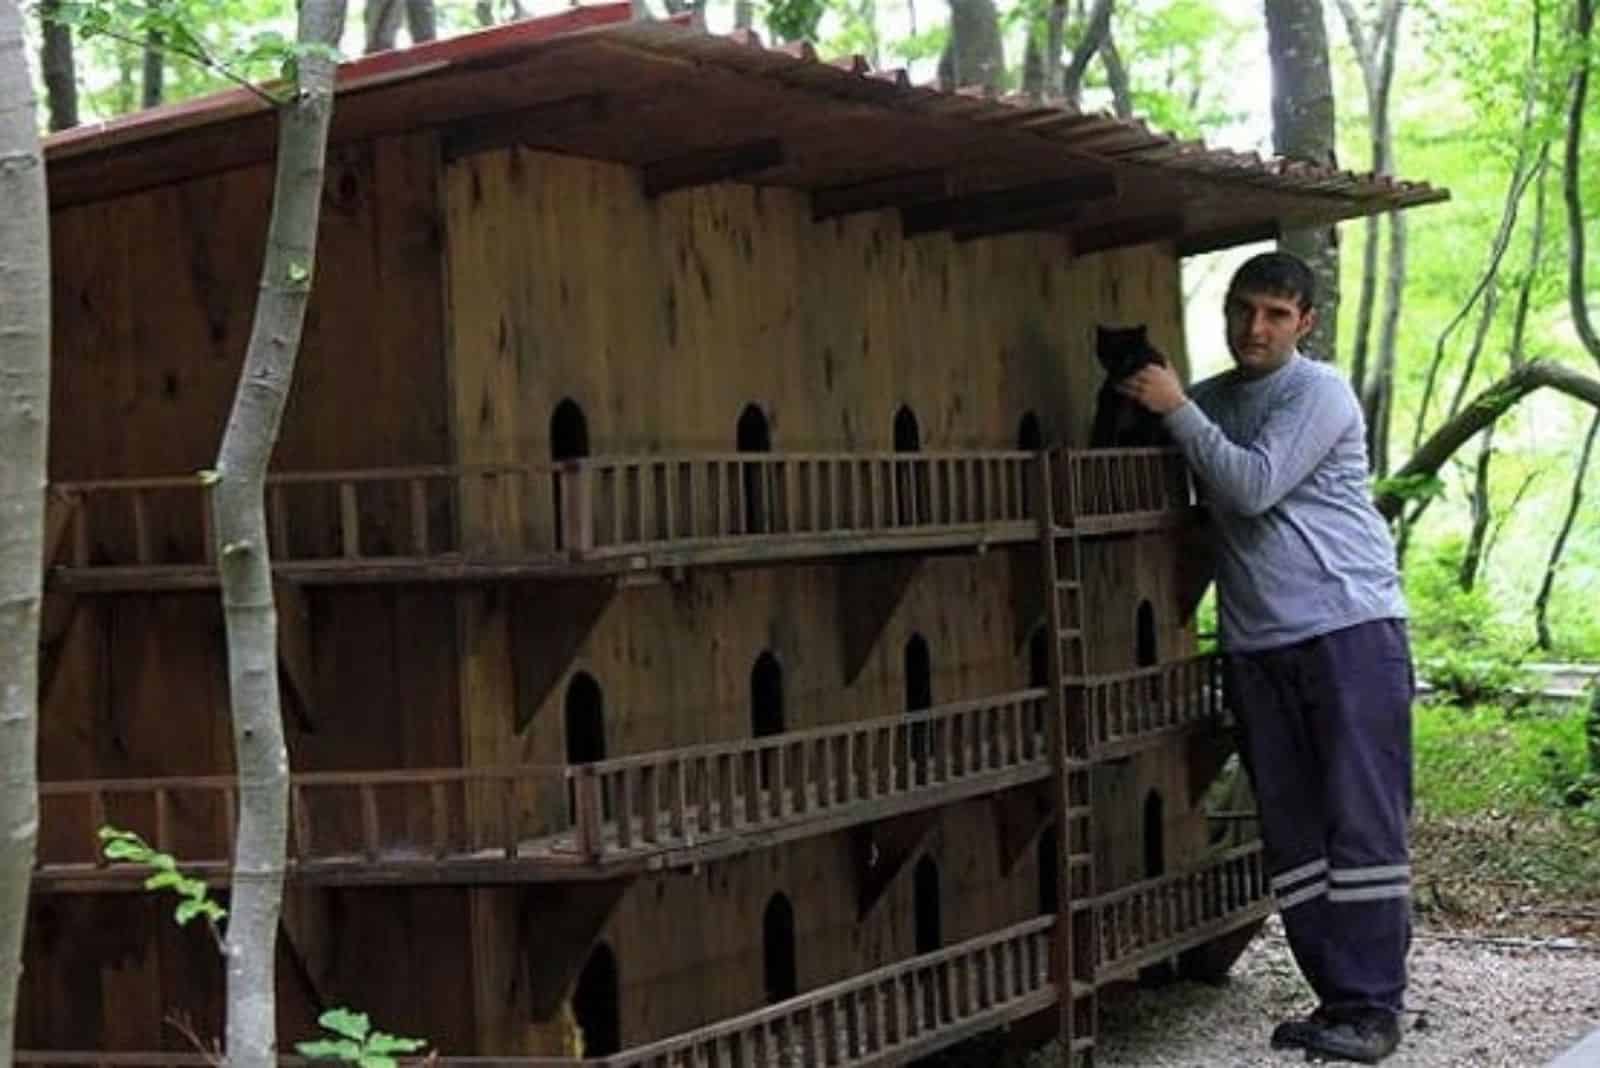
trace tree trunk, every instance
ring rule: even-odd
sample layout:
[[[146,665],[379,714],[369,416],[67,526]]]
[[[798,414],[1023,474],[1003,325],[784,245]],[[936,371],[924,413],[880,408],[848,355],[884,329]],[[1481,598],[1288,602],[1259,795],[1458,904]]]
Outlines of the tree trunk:
[[[1464,444],[1497,420],[1530,393],[1542,388],[1552,388],[1600,409],[1600,381],[1548,359],[1528,360],[1479,394],[1455,417],[1437,429],[1406,463],[1392,477],[1391,481],[1434,476],[1443,464]],[[1396,492],[1379,490],[1374,501],[1384,518],[1394,520],[1403,506],[1404,498]]]
[[[1095,0],[1095,6],[1091,9],[1083,36],[1076,47],[1062,75],[1060,94],[1072,107],[1079,107],[1083,80],[1089,65],[1109,32],[1115,0]],[[1052,62],[1059,63],[1059,52]]]
[[[160,35],[152,31],[147,35],[143,53],[141,107],[148,109],[158,106],[164,101],[164,74],[165,62],[164,43]]]
[[[1375,377],[1375,398],[1368,426],[1370,441],[1369,454],[1372,470],[1380,477],[1386,476],[1389,466],[1389,442],[1393,408],[1395,366],[1397,359],[1397,334],[1405,281],[1406,239],[1406,223],[1401,211],[1388,214],[1390,229],[1389,257],[1386,277],[1386,296]]]
[[[241,375],[213,473],[212,502],[216,549],[228,644],[229,690],[240,798],[232,888],[225,949],[227,968],[226,1052],[230,1068],[276,1068],[274,963],[286,850],[288,767],[278,687],[276,620],[264,509],[264,480],[294,372],[313,273],[335,69],[333,60],[312,52],[300,59],[295,96],[281,107],[272,211],[255,315]],[[332,46],[337,42],[345,18],[345,0],[302,0],[298,40]]]
[[[402,0],[369,0],[364,9],[364,27],[365,33],[364,54],[370,54],[395,49],[399,29],[405,12]]]
[[[27,62],[21,11],[15,0],[0,0],[0,203],[6,206],[0,213],[0,1068],[10,1068],[14,1045],[15,1011],[29,888],[36,850],[38,815],[36,762],[38,637],[42,580],[47,433],[49,409],[49,247],[44,167],[39,143],[33,86]]]
[[[1005,72],[1002,43],[994,0],[950,0],[950,18],[949,41],[939,63],[938,73],[942,87],[949,89],[976,86],[992,92],[1000,86]]]
[[[431,41],[437,39],[437,24],[434,0],[406,0],[406,18],[408,33],[413,44]]]
[[[1600,361],[1600,340],[1589,312],[1585,278],[1585,234],[1580,171],[1584,121],[1590,62],[1587,42],[1593,27],[1595,11],[1594,0],[1578,0],[1575,33],[1580,45],[1578,66],[1573,76],[1564,148],[1563,189],[1568,225],[1568,280],[1569,302],[1574,326],[1585,348],[1596,361]]]
[[[1474,482],[1470,505],[1471,524],[1468,539],[1458,571],[1457,581],[1460,589],[1470,592],[1475,586],[1486,545],[1492,516],[1492,500],[1490,490],[1490,472],[1495,426],[1491,425],[1483,432],[1474,468]]]
[[[751,0],[735,0],[734,9],[734,29],[739,30],[750,30],[753,25],[753,10]]]
[[[1264,0],[1272,78],[1273,145],[1277,155],[1329,167],[1337,166],[1335,146],[1335,107],[1321,0]],[[1337,357],[1337,325],[1339,298],[1339,254],[1336,229],[1332,225],[1283,233],[1278,246],[1303,258],[1314,272],[1319,292],[1317,324],[1302,347],[1308,355],[1331,361]]]
[[[1112,91],[1114,111],[1117,116],[1125,119],[1134,117],[1134,108],[1132,98],[1131,82],[1112,33],[1108,31],[1100,49],[1100,54],[1109,87]]]
[[[1548,624],[1548,608],[1560,563],[1583,501],[1583,487],[1597,434],[1600,429],[1600,411],[1591,420],[1582,448],[1574,475],[1567,509],[1551,550],[1541,584],[1535,599],[1534,609],[1537,644],[1541,650],[1548,651],[1552,648],[1552,638]]]
[[[1043,76],[1041,91],[1045,99],[1053,102],[1062,99],[1062,81],[1063,69],[1061,58],[1065,42],[1065,30],[1068,11],[1066,0],[1052,0],[1047,12],[1044,52],[1040,62]]]
[[[479,26],[486,28],[494,25],[495,20],[494,15],[493,0],[477,0],[475,7],[476,18]]]
[[[79,125],[78,100],[73,39],[70,27],[55,20],[61,0],[42,0],[39,9],[42,30],[41,71],[46,89],[49,130],[55,132]]]

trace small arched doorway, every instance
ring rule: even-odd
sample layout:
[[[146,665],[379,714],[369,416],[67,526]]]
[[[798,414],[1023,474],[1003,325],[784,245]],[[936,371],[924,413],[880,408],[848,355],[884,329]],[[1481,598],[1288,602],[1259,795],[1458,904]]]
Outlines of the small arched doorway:
[[[769,1006],[797,995],[797,968],[794,912],[788,897],[780,892],[772,895],[766,907],[763,918],[763,952],[766,1002]]]
[[[1156,878],[1165,873],[1164,820],[1164,802],[1159,792],[1153,788],[1147,794],[1143,808],[1143,828],[1144,878]]]
[[[1059,847],[1053,823],[1045,827],[1040,835],[1037,848],[1038,878],[1038,906],[1040,915],[1056,915],[1060,909],[1059,875]]]
[[[588,672],[578,671],[568,684],[564,705],[565,748],[567,764],[574,765],[592,763],[606,759],[603,694],[597,681]],[[575,822],[579,817],[574,781],[569,778],[567,786],[569,813]],[[609,799],[602,794],[602,819],[609,815]]]
[[[1024,413],[1019,422],[1017,438],[1017,447],[1019,451],[1036,452],[1043,449],[1043,439],[1040,421],[1035,413],[1031,410]]]
[[[1149,599],[1139,601],[1136,613],[1136,665],[1140,667],[1154,666],[1159,662],[1156,631],[1153,607]]]
[[[914,872],[914,904],[915,946],[917,955],[933,952],[943,946],[939,870],[932,858],[925,855],[919,861]]]
[[[599,1057],[616,1053],[621,1049],[619,982],[618,968],[614,953],[608,943],[600,942],[593,949],[577,981],[571,1001],[573,1014],[582,1033],[584,1056],[588,1058]]]
[[[581,407],[569,396],[558,403],[551,416],[549,432],[550,458],[553,464],[588,457],[590,449],[586,418]],[[552,486],[553,503],[552,508],[555,545],[558,549],[567,547],[566,517],[563,508],[561,483],[558,479]]]
[[[786,728],[783,695],[782,668],[772,651],[763,651],[757,658],[751,672],[750,681],[750,702],[751,736],[758,739],[783,733]],[[762,750],[757,763],[760,788],[765,789],[772,778],[772,765],[777,756],[773,751]]]
[[[895,465],[895,521],[902,527],[927,520],[928,486],[928,473],[921,461],[913,460]],[[909,405],[902,404],[894,414],[894,452],[922,452],[922,429],[917,423],[917,415]]]
[[[741,463],[740,481],[742,496],[743,533],[764,533],[769,528],[768,517],[769,485],[767,465],[757,462]],[[766,453],[771,451],[770,425],[767,416],[759,405],[750,402],[742,411],[736,427],[736,449],[742,453]]]

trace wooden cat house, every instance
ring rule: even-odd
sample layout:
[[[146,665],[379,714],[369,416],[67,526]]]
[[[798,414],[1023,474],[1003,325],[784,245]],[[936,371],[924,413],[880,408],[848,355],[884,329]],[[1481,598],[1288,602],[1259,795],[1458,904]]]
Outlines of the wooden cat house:
[[[1212,659],[1197,654],[1184,543],[1196,515],[1182,463],[1161,450],[1085,449],[1100,377],[1091,352],[1096,324],[1144,324],[1157,347],[1184,365],[1179,264],[1186,255],[1439,198],[1429,187],[1257,159],[1171,140],[1134,122],[916,88],[901,75],[628,17],[622,5],[586,8],[345,64],[333,125],[312,309],[268,492],[293,780],[288,880],[278,968],[282,1042],[312,1035],[319,1009],[344,1004],[441,1052],[526,1065],[895,1065],[987,1030],[1032,1021],[1092,1057],[1098,990],[1169,962],[1197,975],[1223,970],[1270,906],[1258,845],[1215,837],[1201,798],[1227,751]],[[134,829],[227,893],[235,800],[220,613],[200,471],[214,459],[251,321],[269,203],[274,120],[253,96],[237,91],[59,135],[47,144],[55,268],[51,482],[40,740],[42,827],[18,1022],[22,1063],[159,1065],[193,1056],[173,1013],[203,1037],[221,1034],[222,966],[206,932],[171,922],[172,902],[141,889],[141,873],[97,856],[96,827]]]

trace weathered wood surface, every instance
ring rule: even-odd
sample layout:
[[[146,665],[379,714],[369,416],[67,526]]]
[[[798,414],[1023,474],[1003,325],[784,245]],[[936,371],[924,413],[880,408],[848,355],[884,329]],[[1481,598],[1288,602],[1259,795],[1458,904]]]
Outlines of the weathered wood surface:
[[[440,1057],[439,1064],[454,1068],[686,1068],[705,1065],[771,1066],[800,1065],[868,1066],[902,1064],[980,1032],[1039,1011],[1053,1002],[1057,992],[1049,974],[1049,932],[1056,918],[1042,917],[815,989],[763,1009],[608,1056],[581,1060],[550,1057]],[[23,1051],[18,1052],[17,1063],[45,1068],[195,1068],[206,1059],[188,1054]],[[279,1061],[287,1068],[297,1068],[309,1062],[287,1056]]]

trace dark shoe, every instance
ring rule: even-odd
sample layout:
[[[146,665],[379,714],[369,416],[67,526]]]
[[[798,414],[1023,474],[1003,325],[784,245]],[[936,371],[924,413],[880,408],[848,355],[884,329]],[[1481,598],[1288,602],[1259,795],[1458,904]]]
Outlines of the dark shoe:
[[[1275,1050],[1298,1049],[1306,1047],[1312,1035],[1333,1022],[1331,1017],[1323,1008],[1319,1007],[1308,1015],[1283,1021],[1276,1025],[1270,1039],[1270,1047]]]
[[[1314,1030],[1305,1043],[1307,1060],[1348,1061],[1375,1065],[1394,1052],[1400,1041],[1400,1030],[1397,1016],[1385,1010],[1366,1010],[1336,1020]]]

